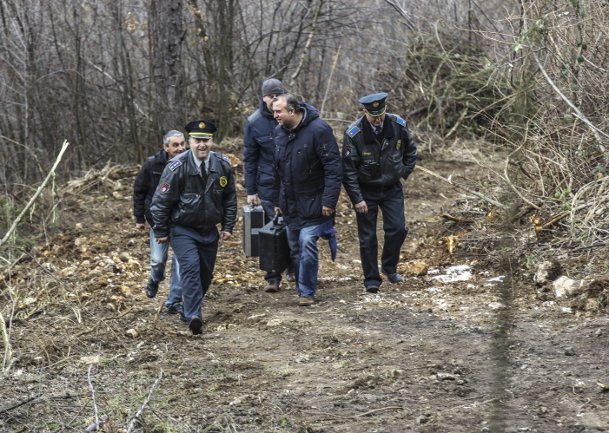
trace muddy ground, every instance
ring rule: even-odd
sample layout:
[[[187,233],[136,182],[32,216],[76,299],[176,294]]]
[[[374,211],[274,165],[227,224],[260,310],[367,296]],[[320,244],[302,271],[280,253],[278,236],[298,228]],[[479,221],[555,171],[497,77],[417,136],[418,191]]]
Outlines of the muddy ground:
[[[530,277],[465,253],[449,254],[442,238],[448,235],[449,223],[438,216],[467,197],[446,183],[417,170],[409,180],[405,191],[410,234],[403,248],[400,270],[409,277],[398,285],[384,283],[378,295],[363,294],[353,213],[343,196],[337,215],[339,249],[337,261],[332,263],[326,244],[322,242],[318,301],[313,307],[299,307],[293,286],[284,284],[280,293],[266,294],[256,260],[242,256],[240,221],[232,239],[221,245],[214,283],[204,303],[204,334],[195,338],[178,318],[160,312],[167,283],[152,301],[143,294],[148,270],[148,234],[136,230],[131,215],[131,190],[135,169],[116,168],[92,175],[63,189],[65,231],[54,233],[4,275],[1,310],[7,321],[14,305],[9,344],[2,347],[4,371],[0,385],[0,432],[76,432],[91,431],[118,432],[296,432],[300,433],[419,432],[539,432],[556,433],[609,431],[608,315],[576,312],[563,302],[540,296]],[[444,175],[484,181],[487,172],[478,164],[453,155],[421,159],[420,164]],[[443,282],[441,278],[454,265],[469,265],[473,274],[469,280]]]

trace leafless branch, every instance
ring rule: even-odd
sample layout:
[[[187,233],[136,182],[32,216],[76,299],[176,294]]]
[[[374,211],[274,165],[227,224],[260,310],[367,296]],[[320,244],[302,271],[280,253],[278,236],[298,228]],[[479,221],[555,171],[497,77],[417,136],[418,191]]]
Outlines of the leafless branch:
[[[43,182],[39,187],[28,203],[21,212],[16,218],[13,223],[0,242],[0,247],[11,237],[18,224],[29,209],[41,193],[51,178],[55,177],[55,171],[58,165],[61,160],[64,153],[69,145],[68,141],[64,140],[62,147],[54,163],[46,177]]]
[[[416,168],[453,186],[477,197],[499,208],[505,209],[503,208],[507,207],[503,204],[476,191],[470,189],[462,185],[456,184],[450,178],[446,178],[431,170],[421,166],[417,164]]]
[[[13,355],[10,337],[10,330],[12,327],[12,323],[15,311],[16,302],[12,285],[7,285],[7,289],[10,299],[10,313],[8,318],[8,324],[1,311],[0,312],[0,328],[2,332],[2,339],[4,343],[4,353],[2,365],[2,372],[5,373],[9,371],[13,362]]]
[[[96,397],[95,390],[93,386],[91,375],[93,364],[90,364],[88,370],[88,374],[87,376],[88,380],[89,388],[91,392],[95,419],[94,423],[95,427],[94,430],[91,430],[87,429],[87,431],[93,431],[97,430],[100,426],[100,423],[98,414],[98,410],[96,402]]]
[[[304,48],[302,54],[299,64],[295,71],[290,78],[291,78],[292,82],[297,78],[301,71],[310,48],[313,39],[316,33],[318,20],[322,8],[325,1],[320,0],[319,5],[315,13],[313,20],[312,28]]]
[[[324,108],[328,95],[332,80],[333,75],[335,71],[338,61],[341,49],[341,45],[340,44],[336,52],[335,56],[326,87],[326,88],[323,99],[321,104],[320,111],[322,113],[324,112]]]
[[[412,18],[410,14],[404,9],[399,5],[397,3],[395,0],[385,0],[385,2],[391,6],[404,18],[406,22],[406,26],[410,29],[414,29],[414,26],[412,22]]]
[[[145,408],[150,401],[155,390],[159,384],[162,379],[163,375],[163,371],[161,368],[159,376],[151,388],[146,399],[140,408],[132,418],[127,429],[126,433],[131,433],[135,427],[137,422],[143,413]]]
[[[12,405],[6,408],[0,409],[0,414],[5,413],[29,403],[41,397],[39,396],[41,395],[36,395],[25,400]]]
[[[535,53],[533,53],[533,57],[544,77],[548,83],[552,88],[563,100],[567,105],[573,109],[575,117],[576,117],[585,123],[591,130],[598,142],[601,142],[601,138],[600,135],[602,135],[606,138],[609,138],[609,134],[606,133],[598,128],[590,121],[587,118],[561,91],[548,74]],[[605,151],[601,144],[601,151]]]

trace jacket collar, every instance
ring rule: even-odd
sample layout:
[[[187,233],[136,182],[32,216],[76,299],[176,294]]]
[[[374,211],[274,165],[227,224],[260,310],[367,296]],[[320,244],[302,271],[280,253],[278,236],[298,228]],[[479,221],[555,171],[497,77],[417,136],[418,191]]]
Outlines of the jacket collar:
[[[364,139],[365,143],[378,141],[375,133],[371,124],[370,124],[365,116],[363,116],[361,121]],[[382,138],[389,140],[391,140],[395,138],[394,130],[391,124],[391,120],[386,113],[383,125],[383,131]]]
[[[188,175],[200,175],[200,170],[194,160],[194,156],[191,149],[183,153],[189,156],[185,159],[181,160],[186,167]],[[210,154],[207,168],[209,172],[215,172],[219,171],[218,166],[220,162],[215,151],[210,151]]]
[[[265,102],[261,98],[259,108],[261,114],[265,117],[269,118],[274,119],[274,115],[273,114],[268,108]]]
[[[163,147],[156,153],[155,158],[157,162],[165,164],[169,161],[168,154]]]

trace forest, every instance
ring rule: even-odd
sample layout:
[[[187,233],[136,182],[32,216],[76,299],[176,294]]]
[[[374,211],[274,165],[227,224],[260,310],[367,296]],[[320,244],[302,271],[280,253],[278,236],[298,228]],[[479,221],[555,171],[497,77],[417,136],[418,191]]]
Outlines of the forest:
[[[606,355],[597,352],[608,343],[609,279],[606,249],[609,242],[609,1],[605,0],[292,0],[0,0],[0,377],[0,431],[215,432],[559,432],[609,431]],[[405,186],[406,216],[411,229],[399,264],[408,282],[370,299],[354,293],[361,284],[352,206],[343,192],[337,213],[339,260],[321,263],[322,302],[305,315],[292,305],[286,289],[271,298],[259,289],[261,274],[256,263],[242,255],[240,233],[221,248],[202,339],[193,340],[178,322],[169,321],[142,293],[148,261],[147,238],[134,230],[131,203],[133,179],[145,158],[160,149],[163,133],[199,118],[213,119],[218,126],[216,149],[229,155],[238,179],[239,205],[244,203],[242,156],[244,122],[259,104],[261,82],[268,78],[279,78],[290,91],[316,107],[333,129],[340,145],[345,128],[362,113],[357,99],[368,93],[389,92],[388,110],[407,119],[420,151],[416,170]],[[462,265],[472,267],[474,278],[438,286],[437,274]]]

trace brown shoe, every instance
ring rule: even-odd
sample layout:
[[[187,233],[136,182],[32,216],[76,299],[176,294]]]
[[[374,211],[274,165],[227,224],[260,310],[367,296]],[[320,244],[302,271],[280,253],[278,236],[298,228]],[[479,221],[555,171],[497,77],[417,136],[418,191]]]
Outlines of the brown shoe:
[[[264,290],[265,292],[274,293],[279,291],[279,282],[275,281],[269,281],[264,288]]]
[[[299,299],[299,305],[302,306],[309,306],[314,304],[314,298],[312,297],[301,296]]]

